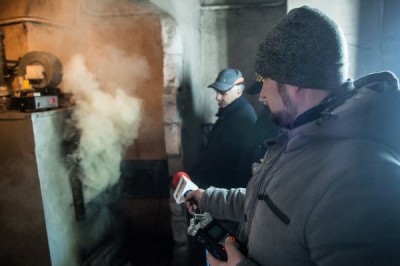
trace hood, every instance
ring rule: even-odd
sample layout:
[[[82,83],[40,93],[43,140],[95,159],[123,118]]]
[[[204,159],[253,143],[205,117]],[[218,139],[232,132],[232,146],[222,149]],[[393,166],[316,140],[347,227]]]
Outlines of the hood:
[[[354,81],[354,86],[357,91],[354,95],[332,111],[328,116],[325,115],[318,119],[298,127],[288,132],[292,140],[299,138],[315,137],[352,139],[356,138],[376,142],[384,145],[400,154],[400,142],[398,138],[400,135],[400,93],[398,80],[394,74],[390,72],[380,72],[371,74]]]

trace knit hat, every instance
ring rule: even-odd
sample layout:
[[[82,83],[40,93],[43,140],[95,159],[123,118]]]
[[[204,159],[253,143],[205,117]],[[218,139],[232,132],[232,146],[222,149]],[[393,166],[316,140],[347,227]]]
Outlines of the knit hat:
[[[230,90],[234,85],[240,84],[244,82],[244,79],[241,72],[239,71],[240,70],[227,68],[219,72],[218,76],[215,82],[207,86],[213,88],[218,91],[223,92]]]
[[[344,36],[339,26],[331,19],[319,10],[305,6],[292,10],[284,17],[278,23],[265,37],[259,45],[256,57],[255,71],[261,76],[270,78],[280,83],[292,85],[307,88],[334,90],[344,83],[347,78],[347,48]]]

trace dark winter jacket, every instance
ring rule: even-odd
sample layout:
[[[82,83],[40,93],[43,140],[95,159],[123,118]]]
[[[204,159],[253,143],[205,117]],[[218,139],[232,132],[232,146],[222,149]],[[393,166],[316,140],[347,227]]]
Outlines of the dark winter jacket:
[[[242,221],[239,237],[248,247],[248,257],[238,265],[400,265],[400,93],[397,80],[389,71],[369,75],[355,82],[355,94],[330,112],[322,111],[317,118],[299,125],[281,134],[269,147],[263,162],[255,172],[246,189],[238,189],[226,190],[213,188],[207,189],[200,204],[202,210],[211,212],[212,217]]]
[[[251,176],[242,176],[238,173],[244,172],[238,167],[246,167],[251,168],[251,164],[243,165],[238,163],[246,147],[246,140],[255,124],[256,120],[256,115],[254,110],[244,96],[241,96],[226,107],[219,110],[217,114],[218,118],[211,131],[206,145],[201,155],[199,162],[190,169],[188,173],[196,184],[200,187],[206,188],[210,186],[216,186],[224,188],[241,187],[246,186],[248,180]]]

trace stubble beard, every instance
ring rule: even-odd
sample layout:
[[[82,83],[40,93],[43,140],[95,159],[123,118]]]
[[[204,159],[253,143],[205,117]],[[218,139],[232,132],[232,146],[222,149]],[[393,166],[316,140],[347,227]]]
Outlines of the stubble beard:
[[[292,102],[287,92],[287,87],[283,84],[278,83],[278,92],[281,97],[282,101],[283,104],[285,109],[284,110],[273,113],[271,111],[270,117],[272,122],[278,126],[288,128],[294,121],[297,116],[297,111],[295,106]]]

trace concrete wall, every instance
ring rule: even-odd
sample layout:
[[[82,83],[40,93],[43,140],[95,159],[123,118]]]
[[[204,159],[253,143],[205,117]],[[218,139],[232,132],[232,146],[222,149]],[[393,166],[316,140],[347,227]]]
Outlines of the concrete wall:
[[[246,85],[252,84],[254,77],[253,67],[257,44],[261,41],[264,35],[278,19],[282,17],[286,11],[285,1],[269,1],[255,0],[251,1],[203,0],[149,0],[163,10],[176,21],[177,29],[182,37],[183,48],[182,77],[182,83],[177,98],[178,109],[182,120],[182,144],[185,166],[188,167],[196,160],[199,153],[207,124],[215,122],[217,107],[214,91],[206,87],[213,82],[221,69],[228,67],[237,68],[243,71],[246,81]]]
[[[399,50],[400,46],[400,18],[399,14],[400,10],[400,1],[396,0],[382,0],[378,1],[366,0],[360,2],[359,21],[359,30],[358,35],[360,40],[361,48],[358,57],[362,60],[357,63],[358,74],[364,74],[375,71],[388,70],[393,71],[399,78],[400,74],[400,54]]]
[[[183,155],[186,159],[185,161],[189,162],[195,160],[201,140],[201,125],[203,118],[204,94],[201,89],[202,75],[201,29],[200,22],[200,6],[198,0],[149,0],[156,5],[175,21],[177,34],[181,36],[182,46],[182,75],[180,87],[176,95],[176,100],[178,115],[182,120],[181,135],[181,143]]]

